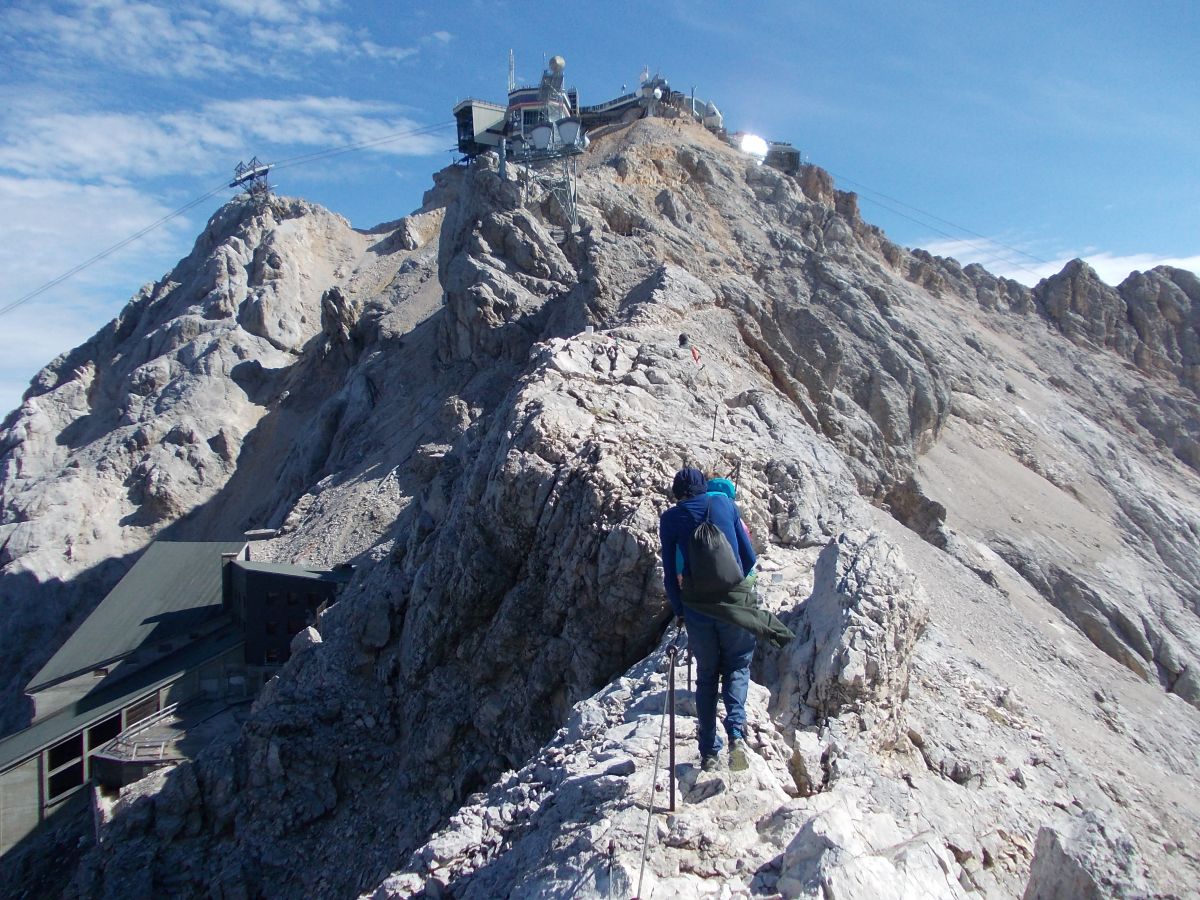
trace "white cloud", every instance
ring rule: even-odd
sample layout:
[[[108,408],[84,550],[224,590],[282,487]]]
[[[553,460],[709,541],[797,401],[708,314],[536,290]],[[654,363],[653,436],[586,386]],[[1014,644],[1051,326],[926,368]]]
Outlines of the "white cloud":
[[[6,128],[0,150],[0,169],[32,176],[42,173],[52,173],[82,179],[100,179],[143,175],[154,176],[192,170],[205,156],[208,149],[189,140],[196,121],[187,123],[167,117],[158,118],[124,113],[82,113],[50,112],[19,119]]]
[[[6,222],[4,242],[0,242],[0,272],[4,272],[2,306],[61,273],[72,265],[114,244],[170,212],[171,208],[129,186],[80,184],[53,178],[14,178],[0,175],[0,221]],[[194,226],[177,220],[145,237],[138,249],[139,256],[177,246],[179,235],[194,231]],[[97,270],[81,278],[81,284],[106,284],[110,280],[105,272]],[[116,253],[106,265],[120,264],[123,255]]]
[[[452,40],[453,36],[449,31],[439,30],[432,32],[431,37],[443,44],[447,44]]]
[[[0,17],[0,25],[20,41],[21,56],[47,71],[91,60],[103,61],[105,65],[158,76],[174,75],[188,77],[233,71],[246,63],[244,59],[229,50],[230,41],[210,15],[200,11],[182,13],[165,6],[127,0],[71,3],[69,11],[61,14],[43,6],[9,10]]]
[[[219,5],[234,14],[246,19],[277,22],[295,22],[304,14],[316,14],[337,8],[337,3],[327,3],[320,0],[219,0]]]
[[[304,56],[314,56],[322,54],[351,55],[355,49],[348,29],[341,23],[312,19],[295,22],[250,25],[249,34],[255,44],[271,51],[283,51]]]
[[[1056,254],[1054,259],[1046,260],[1026,256],[1022,251],[1003,244],[985,239],[966,240],[938,240],[919,245],[934,255],[954,258],[964,265],[977,262],[994,275],[1003,276],[1031,287],[1042,279],[1058,273],[1071,260],[1078,258],[1089,264],[1106,284],[1117,286],[1134,271],[1145,271],[1161,265],[1188,270],[1200,275],[1200,255],[1177,257],[1147,253],[1117,254],[1106,251],[1085,250],[1066,254]]]
[[[287,147],[330,147],[372,140],[421,128],[392,104],[339,97],[306,97],[284,99],[256,98],[239,101],[210,101],[199,109],[154,116],[123,113],[42,111],[40,106],[27,105],[15,111],[0,137],[0,170],[33,177],[47,175],[64,178],[112,182],[189,173],[221,177],[242,157],[256,154],[265,159],[280,154]],[[435,152],[442,143],[433,138],[417,135],[373,147],[372,151],[390,154],[425,154]]]
[[[203,115],[211,129],[226,129],[238,135],[246,146],[262,143],[277,145],[298,145],[333,148],[343,144],[377,140],[391,135],[418,130],[423,126],[399,114],[398,108],[388,103],[359,101],[347,98],[302,97],[288,100],[260,99],[244,101],[217,101],[206,105]],[[445,141],[426,135],[414,135],[368,148],[375,152],[406,155],[435,153]]]
[[[418,52],[416,48],[404,47],[389,47],[376,44],[369,40],[365,40],[361,43],[360,48],[364,55],[373,59],[381,59],[399,61],[412,57]]]
[[[206,76],[267,71],[287,77],[305,60],[319,55],[352,59],[365,57],[396,62],[418,53],[415,47],[388,47],[373,41],[364,29],[353,29],[330,16],[341,4],[312,0],[223,0],[208,8],[133,0],[74,0],[62,13],[41,5],[0,11],[0,28],[18,40],[19,55],[27,66],[48,73],[97,61],[106,67],[161,77],[202,78]]]

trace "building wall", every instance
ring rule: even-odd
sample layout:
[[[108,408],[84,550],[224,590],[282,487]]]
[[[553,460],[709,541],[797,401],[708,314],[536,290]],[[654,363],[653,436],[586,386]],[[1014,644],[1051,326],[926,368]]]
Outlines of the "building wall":
[[[35,757],[0,775],[0,854],[7,852],[37,827],[41,820],[39,799],[41,778],[40,757]]]
[[[315,619],[316,611],[321,604],[335,597],[339,584],[274,573],[243,571],[235,577],[235,606],[244,610],[243,626],[245,637],[245,662],[250,666],[279,665],[289,659],[291,638]]]
[[[94,689],[103,676],[91,673],[85,674],[59,683],[30,695],[34,704],[33,722],[36,723],[74,703]]]

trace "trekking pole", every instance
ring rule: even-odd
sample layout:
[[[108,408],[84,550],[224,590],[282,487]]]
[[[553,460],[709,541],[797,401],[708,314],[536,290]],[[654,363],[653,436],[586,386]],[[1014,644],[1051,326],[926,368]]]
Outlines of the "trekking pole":
[[[677,647],[672,643],[668,649],[669,666],[668,689],[669,745],[669,811],[673,813],[676,809],[675,745],[676,728],[675,723],[675,671],[677,660]]]

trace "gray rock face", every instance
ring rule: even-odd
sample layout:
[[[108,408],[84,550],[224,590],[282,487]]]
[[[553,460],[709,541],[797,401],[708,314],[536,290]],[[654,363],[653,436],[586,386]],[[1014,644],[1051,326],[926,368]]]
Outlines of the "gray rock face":
[[[1194,393],[1200,392],[1200,344],[1196,343],[1200,320],[1200,281],[1193,273],[1162,267],[1146,273],[1133,273],[1116,290],[1104,284],[1086,263],[1076,260],[1067,265],[1062,272],[1042,282],[1034,292],[1040,306],[1062,332],[1074,341],[1113,349],[1144,371],[1171,375]]]
[[[801,629],[780,662],[781,682],[774,690],[775,720],[785,728],[811,726],[853,711],[863,726],[874,732],[881,743],[893,743],[898,735],[898,702],[908,690],[908,661],[928,617],[923,590],[893,549],[876,536],[845,535],[827,546],[813,569],[813,588],[798,623]]]
[[[892,244],[813,166],[792,177],[761,167],[681,120],[645,120],[598,137],[580,164],[581,231],[556,244],[563,214],[541,176],[501,179],[492,162],[439,173],[422,213],[364,234],[291,200],[252,215],[226,210],[169,281],[136,300],[108,330],[46,371],[6,431],[3,465],[6,616],[32,630],[31,599],[57,576],[59,610],[82,600],[85,565],[141,547],[156,532],[203,538],[254,525],[280,529],[262,548],[268,559],[357,563],[356,577],[262,695],[241,733],[185,767],[130,788],[73,883],[80,897],[145,892],[309,896],[631,896],[713,895],[1011,897],[1047,884],[1060,856],[1100,886],[1112,871],[1139,874],[1151,891],[1186,893],[1198,874],[1200,712],[1197,708],[1200,484],[1191,458],[1198,404],[1187,380],[1195,334],[1193,281],[1161,269],[1112,292],[1076,268],[1034,290]],[[640,865],[647,807],[662,804],[665,775],[654,770],[667,664],[656,528],[673,471],[687,463],[737,478],[739,503],[761,554],[760,601],[790,622],[798,640],[756,658],[749,774],[696,770],[692,698],[680,689],[679,809],[652,818],[645,873]],[[1087,810],[1126,829],[1129,841],[1093,841],[1080,853],[1062,822]],[[74,567],[53,554],[69,537],[92,555]],[[78,517],[69,497],[109,498],[109,506]],[[109,370],[129,375],[114,395]]]
[[[1117,821],[1105,820],[1089,810],[1061,830],[1046,826],[1040,830],[1024,900],[1055,900],[1059,898],[1081,898],[1085,900],[1146,897],[1150,892],[1149,886],[1138,869],[1135,845]]]

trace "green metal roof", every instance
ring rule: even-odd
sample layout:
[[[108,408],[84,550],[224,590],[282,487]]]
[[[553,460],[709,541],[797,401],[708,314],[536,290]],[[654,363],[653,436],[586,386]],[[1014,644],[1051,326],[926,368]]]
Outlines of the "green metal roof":
[[[241,629],[226,617],[224,627],[202,640],[191,643],[173,654],[139,670],[114,684],[106,677],[93,690],[64,709],[0,741],[0,772],[89,725],[119,710],[142,695],[173,682],[186,672],[232,649],[244,640]]]
[[[222,611],[221,553],[240,553],[246,542],[155,542],[29,683],[25,690],[32,692],[123,659],[144,645],[152,652],[157,645],[180,637],[185,638]]]

